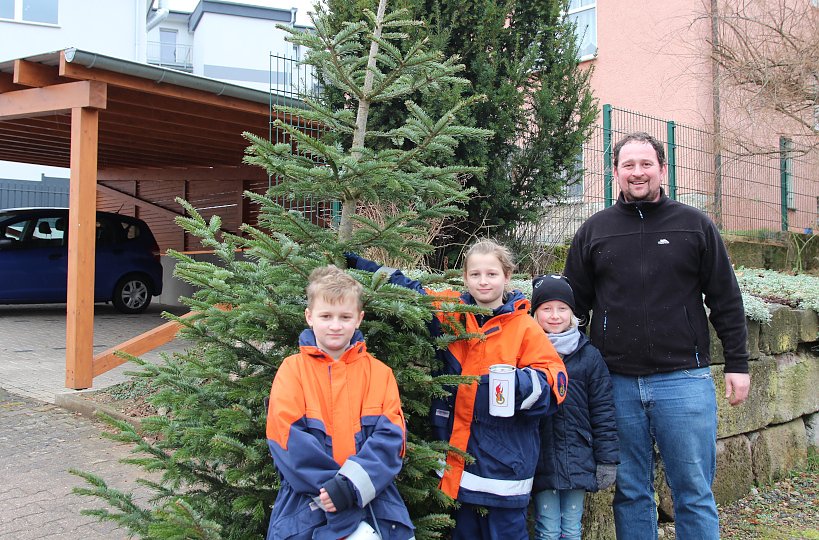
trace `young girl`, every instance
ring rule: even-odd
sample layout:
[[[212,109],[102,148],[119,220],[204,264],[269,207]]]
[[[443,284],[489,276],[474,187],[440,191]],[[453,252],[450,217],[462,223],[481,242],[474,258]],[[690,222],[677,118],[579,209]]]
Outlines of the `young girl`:
[[[574,294],[566,278],[559,275],[546,275],[533,279],[532,314],[564,361],[572,386],[568,396],[556,414],[543,418],[540,425],[541,441],[540,457],[534,482],[535,520],[535,540],[580,539],[585,492],[605,489],[614,484],[618,460],[618,445],[611,380],[606,366],[600,353],[578,329],[578,322],[574,315]]]
[[[452,540],[528,540],[526,516],[538,454],[538,425],[542,417],[553,411],[566,396],[567,378],[564,366],[547,337],[529,315],[529,302],[521,292],[507,290],[514,266],[509,250],[490,240],[481,240],[466,252],[463,277],[468,292],[445,291],[433,294],[450,296],[453,300],[490,309],[492,314],[483,315],[439,313],[430,325],[433,336],[441,334],[448,318],[457,316],[467,332],[482,334],[486,337],[455,341],[445,350],[439,352],[443,373],[479,376],[479,381],[452,388],[452,396],[432,403],[431,416],[438,437],[475,458],[468,466],[458,453],[449,452],[439,488],[460,502],[456,514]],[[489,367],[496,364],[515,366],[514,413],[511,417],[492,416],[489,411]],[[417,281],[410,280],[397,271],[350,254],[347,262],[361,270],[390,272],[390,282],[427,293]]]

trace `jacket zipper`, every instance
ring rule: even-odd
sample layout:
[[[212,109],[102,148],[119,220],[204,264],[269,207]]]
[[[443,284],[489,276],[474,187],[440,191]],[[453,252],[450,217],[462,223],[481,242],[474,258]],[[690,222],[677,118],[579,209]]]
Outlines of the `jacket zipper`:
[[[640,218],[640,247],[641,251],[640,256],[640,268],[641,284],[644,291],[646,289],[645,276],[645,235],[644,224],[645,226],[644,216],[640,208],[635,204],[636,209]],[[646,339],[646,343],[648,343],[648,357],[650,360],[653,356],[653,343],[649,334],[648,328],[649,330],[648,312],[645,299],[643,301],[644,323],[644,330]]]

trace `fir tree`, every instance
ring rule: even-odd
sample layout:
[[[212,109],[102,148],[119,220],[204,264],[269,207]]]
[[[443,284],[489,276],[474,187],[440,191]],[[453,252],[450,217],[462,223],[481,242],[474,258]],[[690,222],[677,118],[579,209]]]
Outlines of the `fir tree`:
[[[590,86],[592,69],[580,66],[575,26],[564,16],[570,3],[565,0],[397,0],[418,18],[427,21],[432,31],[432,38],[445,53],[458,55],[465,66],[463,76],[472,82],[471,91],[486,96],[486,100],[461,113],[460,120],[463,124],[489,129],[495,134],[489,139],[459,144],[452,158],[453,162],[482,167],[485,173],[471,176],[465,184],[476,192],[466,206],[468,216],[449,231],[452,237],[443,240],[460,246],[478,232],[507,238],[519,222],[538,223],[543,213],[543,201],[562,199],[564,186],[583,179],[577,159],[596,119],[598,108]],[[358,20],[361,10],[374,4],[376,0],[328,0],[334,28],[340,28],[345,21]],[[373,112],[385,124],[401,122],[392,103],[386,103]],[[422,96],[417,99],[429,112],[449,107],[445,99],[428,100]],[[333,98],[342,103],[345,95],[336,93]]]
[[[388,12],[382,0],[376,13],[366,12],[367,21],[346,24],[337,32],[330,32],[325,12],[314,17],[315,32],[291,31],[290,40],[310,49],[306,61],[322,72],[325,81],[349,95],[355,108],[332,109],[320,101],[305,100],[306,108],[287,111],[324,126],[318,138],[278,121],[276,127],[288,134],[290,141],[277,145],[250,133],[246,162],[264,167],[278,181],[267,195],[245,194],[261,207],[257,226],[243,225],[242,236],[222,233],[218,216],[206,222],[189,204],[180,200],[189,215],[177,222],[214,252],[217,262],[201,262],[176,252],[176,275],[198,289],[186,302],[196,314],[180,321],[195,346],[157,366],[133,359],[144,368],[134,375],[157,389],[150,402],[168,413],[142,420],[140,433],[127,423],[108,420],[119,429],[113,438],[135,444],[132,462],[153,473],[141,481],[155,493],[150,506],[139,506],[132,495],[109,488],[104,480],[88,472],[73,471],[90,482],[77,493],[102,498],[109,507],[84,512],[119,524],[135,537],[150,539],[255,539],[264,534],[279,482],[266,445],[264,401],[280,361],[297,351],[298,335],[304,327],[305,287],[311,269],[331,263],[344,265],[344,251],[379,249],[400,261],[432,248],[419,239],[432,221],[464,212],[457,206],[468,198],[459,179],[477,169],[458,165],[443,166],[463,138],[488,138],[489,132],[456,123],[459,112],[479,100],[457,98],[467,82],[457,75],[463,68],[455,57],[445,57],[422,38],[407,42],[420,26],[401,11]],[[435,376],[435,346],[445,346],[452,336],[433,342],[425,328],[433,313],[432,299],[386,283],[384,275],[350,271],[364,284],[366,320],[361,327],[371,352],[394,369],[408,424],[407,457],[397,483],[417,528],[417,539],[438,538],[451,524],[446,511],[453,501],[438,491],[436,469],[449,446],[432,440],[426,428],[430,401],[462,378]],[[412,100],[403,101],[403,124],[385,130],[370,122],[370,105],[409,96],[446,95],[454,106],[434,117]],[[337,228],[324,228],[276,201],[308,198],[316,204],[342,201],[341,218]],[[359,214],[361,206],[389,201],[396,210],[382,225]]]

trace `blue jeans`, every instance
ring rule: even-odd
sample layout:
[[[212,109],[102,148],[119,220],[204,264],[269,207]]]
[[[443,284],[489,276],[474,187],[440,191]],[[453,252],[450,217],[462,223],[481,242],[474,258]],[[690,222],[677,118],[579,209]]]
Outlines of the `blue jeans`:
[[[535,540],[557,540],[562,539],[581,540],[581,521],[583,513],[585,490],[554,490],[548,489],[534,494],[535,512]]]
[[[716,467],[716,395],[710,367],[637,377],[611,374],[620,447],[620,460],[613,503],[617,540],[655,540],[657,536],[657,518],[654,497],[654,465],[653,442],[657,443],[674,503],[676,538],[683,540],[719,540],[718,516],[711,487]]]

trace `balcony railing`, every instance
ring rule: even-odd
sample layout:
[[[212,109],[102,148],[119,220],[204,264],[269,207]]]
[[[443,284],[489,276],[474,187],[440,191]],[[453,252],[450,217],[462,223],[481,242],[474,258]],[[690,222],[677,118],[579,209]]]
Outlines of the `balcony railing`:
[[[192,72],[193,68],[192,61],[192,45],[165,43],[150,40],[147,44],[147,63],[163,67],[167,67],[188,72]]]

